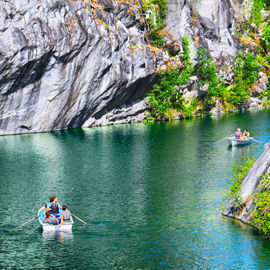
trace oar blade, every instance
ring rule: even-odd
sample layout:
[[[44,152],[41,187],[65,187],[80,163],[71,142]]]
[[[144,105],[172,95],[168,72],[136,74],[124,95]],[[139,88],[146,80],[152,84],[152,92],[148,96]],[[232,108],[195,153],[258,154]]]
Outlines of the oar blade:
[[[0,228],[0,231],[7,231],[12,230],[17,228],[13,226],[9,226],[11,227],[6,227]]]
[[[78,217],[72,213],[71,215],[81,222],[86,225],[92,225],[88,223]]]

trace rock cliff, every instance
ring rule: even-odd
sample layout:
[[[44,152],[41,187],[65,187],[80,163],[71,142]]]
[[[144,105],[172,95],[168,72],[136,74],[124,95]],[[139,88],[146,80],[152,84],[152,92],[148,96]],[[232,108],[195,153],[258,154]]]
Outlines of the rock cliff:
[[[252,219],[252,214],[255,209],[254,200],[254,195],[256,191],[260,192],[260,188],[259,185],[263,177],[266,173],[270,173],[270,143],[265,145],[265,150],[263,153],[255,163],[253,167],[249,171],[245,178],[243,180],[241,186],[241,197],[242,203],[240,211],[236,206],[236,202],[233,198],[226,207],[227,208],[223,211],[223,215],[238,219],[245,223],[254,225]]]
[[[146,105],[143,99],[155,80],[157,68],[161,67],[169,56],[165,50],[155,50],[146,39],[147,27],[140,0],[33,0],[2,0],[0,7],[0,64],[0,135],[48,131],[71,128],[138,121],[143,119]],[[180,43],[183,35],[191,36],[193,56],[198,43],[204,44],[214,58],[222,65],[228,65],[237,50],[237,43],[233,40],[235,7],[233,0],[214,0],[202,1],[169,0],[166,22],[166,28],[170,35],[168,46]]]
[[[96,120],[101,118],[106,113],[125,104],[130,105],[134,102],[143,98],[149,89],[154,78],[159,57],[152,54],[144,38],[144,23],[129,13],[129,5],[110,0],[102,1],[89,1],[43,0],[39,1],[17,0],[6,0],[1,2],[0,11],[0,61],[1,65],[0,80],[0,134],[10,134],[46,131],[94,125]]]

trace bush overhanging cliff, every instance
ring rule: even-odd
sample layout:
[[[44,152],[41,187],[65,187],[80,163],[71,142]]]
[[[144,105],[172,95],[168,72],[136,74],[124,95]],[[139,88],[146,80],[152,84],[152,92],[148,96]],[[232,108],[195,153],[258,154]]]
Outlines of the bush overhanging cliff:
[[[161,85],[155,85],[152,92],[149,96],[149,113],[148,120],[175,119],[197,115],[212,113],[218,106],[218,110],[223,112],[249,108],[252,101],[258,101],[257,97],[263,100],[262,107],[268,107],[270,100],[269,81],[267,87],[260,88],[261,81],[266,81],[270,70],[269,55],[269,43],[270,39],[269,34],[269,18],[261,12],[269,13],[262,8],[268,9],[267,2],[260,0],[256,0],[252,4],[248,21],[244,21],[240,20],[236,25],[237,29],[235,37],[238,41],[240,50],[230,66],[221,66],[220,63],[210,57],[206,49],[196,40],[196,49],[195,64],[194,68],[190,68],[191,62],[185,62],[183,55],[190,59],[190,50],[184,45],[187,39],[185,36],[182,41],[182,58],[178,55],[177,60],[181,61],[182,65],[176,65],[177,61],[169,61],[174,64],[167,65],[166,71],[163,70],[159,73]],[[204,91],[193,96],[193,100],[185,100],[182,94],[183,90],[181,87],[188,83],[188,80],[182,81],[181,78],[185,70],[189,70],[189,76],[193,78],[195,75],[198,80],[198,88]],[[188,103],[193,105],[192,113],[184,113]],[[164,81],[171,81],[170,87],[174,91],[165,88]],[[174,80],[170,79],[174,71]],[[196,23],[200,18],[196,17]],[[176,100],[175,96],[179,97]]]

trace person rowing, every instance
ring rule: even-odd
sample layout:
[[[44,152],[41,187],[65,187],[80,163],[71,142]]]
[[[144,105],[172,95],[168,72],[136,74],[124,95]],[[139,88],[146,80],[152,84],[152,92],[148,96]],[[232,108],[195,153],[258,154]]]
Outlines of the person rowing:
[[[44,219],[43,217],[43,222],[46,223],[53,225],[56,225],[64,223],[63,222],[63,218],[62,217],[58,218],[57,218],[49,212],[46,212],[45,215]]]
[[[46,212],[51,210],[51,208],[50,208],[52,201],[53,203],[54,197],[50,197],[49,202],[50,200],[50,203],[46,203],[42,209],[41,208],[41,212],[45,210]]]

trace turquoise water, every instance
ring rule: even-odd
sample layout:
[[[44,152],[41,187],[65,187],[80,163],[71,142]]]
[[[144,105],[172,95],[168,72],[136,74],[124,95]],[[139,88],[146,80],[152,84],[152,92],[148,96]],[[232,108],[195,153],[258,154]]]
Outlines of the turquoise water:
[[[75,221],[72,234],[43,234],[36,220],[18,230],[0,230],[0,269],[270,269],[270,241],[265,239],[250,227],[221,216],[222,205],[230,180],[232,165],[248,156],[258,157],[263,151],[262,144],[254,144],[243,147],[228,147],[228,143],[224,141],[216,145],[209,144],[231,134],[238,127],[247,128],[256,139],[265,142],[270,141],[270,111],[263,112],[248,112],[216,118],[198,119],[165,123],[123,125],[89,129],[79,129],[42,134],[9,136],[0,137],[0,181],[1,187],[0,206],[0,228],[19,225],[35,216],[39,208],[48,201],[49,196],[57,195],[61,204],[65,203],[74,214],[92,224],[87,226]]]

